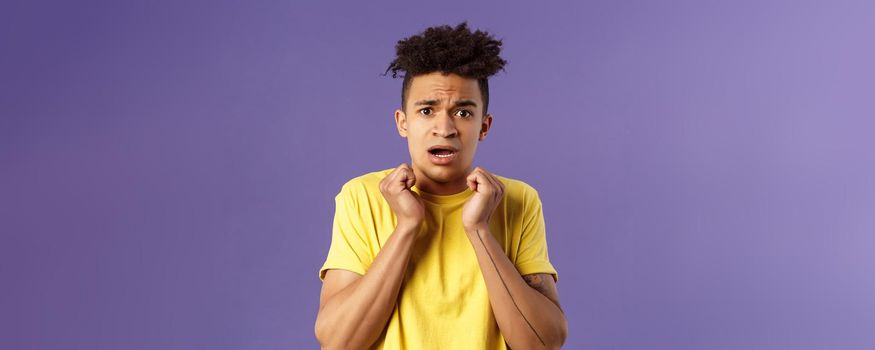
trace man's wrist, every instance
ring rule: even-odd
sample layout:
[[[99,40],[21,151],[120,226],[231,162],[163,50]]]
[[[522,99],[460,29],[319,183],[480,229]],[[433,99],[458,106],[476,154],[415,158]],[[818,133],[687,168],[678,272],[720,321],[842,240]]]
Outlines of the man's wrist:
[[[465,226],[465,230],[468,235],[473,235],[477,234],[482,236],[488,232],[489,230],[488,224],[482,223],[484,224],[478,224],[469,226]]]
[[[408,223],[401,223],[399,222],[395,229],[397,234],[398,233],[409,235],[417,235],[422,227],[421,223],[412,224]]]

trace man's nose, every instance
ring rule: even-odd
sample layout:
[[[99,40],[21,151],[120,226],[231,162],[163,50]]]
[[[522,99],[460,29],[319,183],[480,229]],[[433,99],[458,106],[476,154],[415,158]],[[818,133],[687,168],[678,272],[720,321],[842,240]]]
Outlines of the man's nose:
[[[452,117],[444,113],[440,114],[442,115],[437,116],[433,130],[434,135],[446,138],[449,137],[455,136],[457,132],[454,121]]]

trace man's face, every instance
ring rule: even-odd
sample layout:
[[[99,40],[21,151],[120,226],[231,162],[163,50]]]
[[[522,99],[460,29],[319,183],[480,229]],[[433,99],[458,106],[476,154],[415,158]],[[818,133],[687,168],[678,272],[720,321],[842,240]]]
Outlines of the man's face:
[[[405,111],[397,110],[395,114],[396,123],[401,136],[408,139],[408,146],[414,170],[427,178],[417,178],[417,183],[445,189],[453,188],[464,189],[463,185],[474,158],[478,143],[485,138],[491,124],[492,115],[482,115],[483,103],[477,79],[465,78],[455,74],[443,75],[438,72],[413,77],[408,88]]]

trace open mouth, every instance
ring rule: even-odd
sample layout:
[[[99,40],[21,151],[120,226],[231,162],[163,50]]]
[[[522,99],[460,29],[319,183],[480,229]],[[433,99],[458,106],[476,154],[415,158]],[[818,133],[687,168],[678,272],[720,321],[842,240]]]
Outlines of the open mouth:
[[[430,159],[434,164],[439,165],[443,165],[450,164],[455,158],[459,151],[454,147],[446,145],[437,145],[429,148],[428,152],[430,153]]]
[[[428,152],[435,156],[441,158],[445,158],[452,157],[456,152],[456,151],[449,149],[444,149],[439,148],[435,149],[432,149]]]

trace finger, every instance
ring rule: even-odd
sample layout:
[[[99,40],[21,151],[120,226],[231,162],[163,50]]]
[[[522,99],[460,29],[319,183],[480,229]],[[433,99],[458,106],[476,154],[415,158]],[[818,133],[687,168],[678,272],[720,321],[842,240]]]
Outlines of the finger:
[[[496,182],[497,180],[486,170],[480,167],[480,172],[483,177],[488,184],[488,188],[487,192],[493,195],[497,195],[499,192],[499,186]]]
[[[496,189],[498,188],[498,186],[495,182],[495,180],[490,172],[485,169],[481,168],[480,169],[480,170],[485,179],[489,182],[491,188]]]
[[[496,200],[500,200],[503,196],[504,188],[503,184],[497,176],[483,169],[484,174],[488,179],[492,185],[492,193]]]
[[[404,169],[406,165],[404,162],[397,167],[393,171],[387,178],[387,186],[392,189],[401,188],[402,190],[404,186],[403,181]]]
[[[403,176],[406,189],[410,189],[415,183],[415,174],[412,169],[406,168],[405,167]]]
[[[399,171],[400,167],[401,166],[398,166],[389,173],[384,180],[388,182],[388,183],[392,183],[394,179],[397,175]]]
[[[484,171],[495,187],[496,193],[500,195],[503,194],[505,187],[502,181],[494,174],[490,172],[484,170]]]
[[[390,174],[390,176],[394,177],[398,175],[401,172],[405,165],[403,162],[402,164],[398,165]]]
[[[477,183],[477,187],[476,192],[481,193],[491,193],[490,189],[494,186],[489,182],[486,176],[481,169],[477,168],[472,173],[475,179],[474,181]]]
[[[396,181],[399,185],[400,190],[405,190],[410,189],[415,181],[415,176],[411,168],[405,163],[399,167],[399,173],[398,177]]]
[[[389,189],[392,179],[396,174],[398,170],[398,167],[396,167],[380,181],[380,188],[382,192],[386,192]]]
[[[496,185],[496,191],[495,189],[496,195],[496,199],[500,201],[504,195],[504,185],[498,177],[497,177],[493,174],[491,174],[492,179],[493,181]]]
[[[478,187],[476,169],[473,171],[467,176],[466,181],[468,186],[471,190],[476,192]]]

